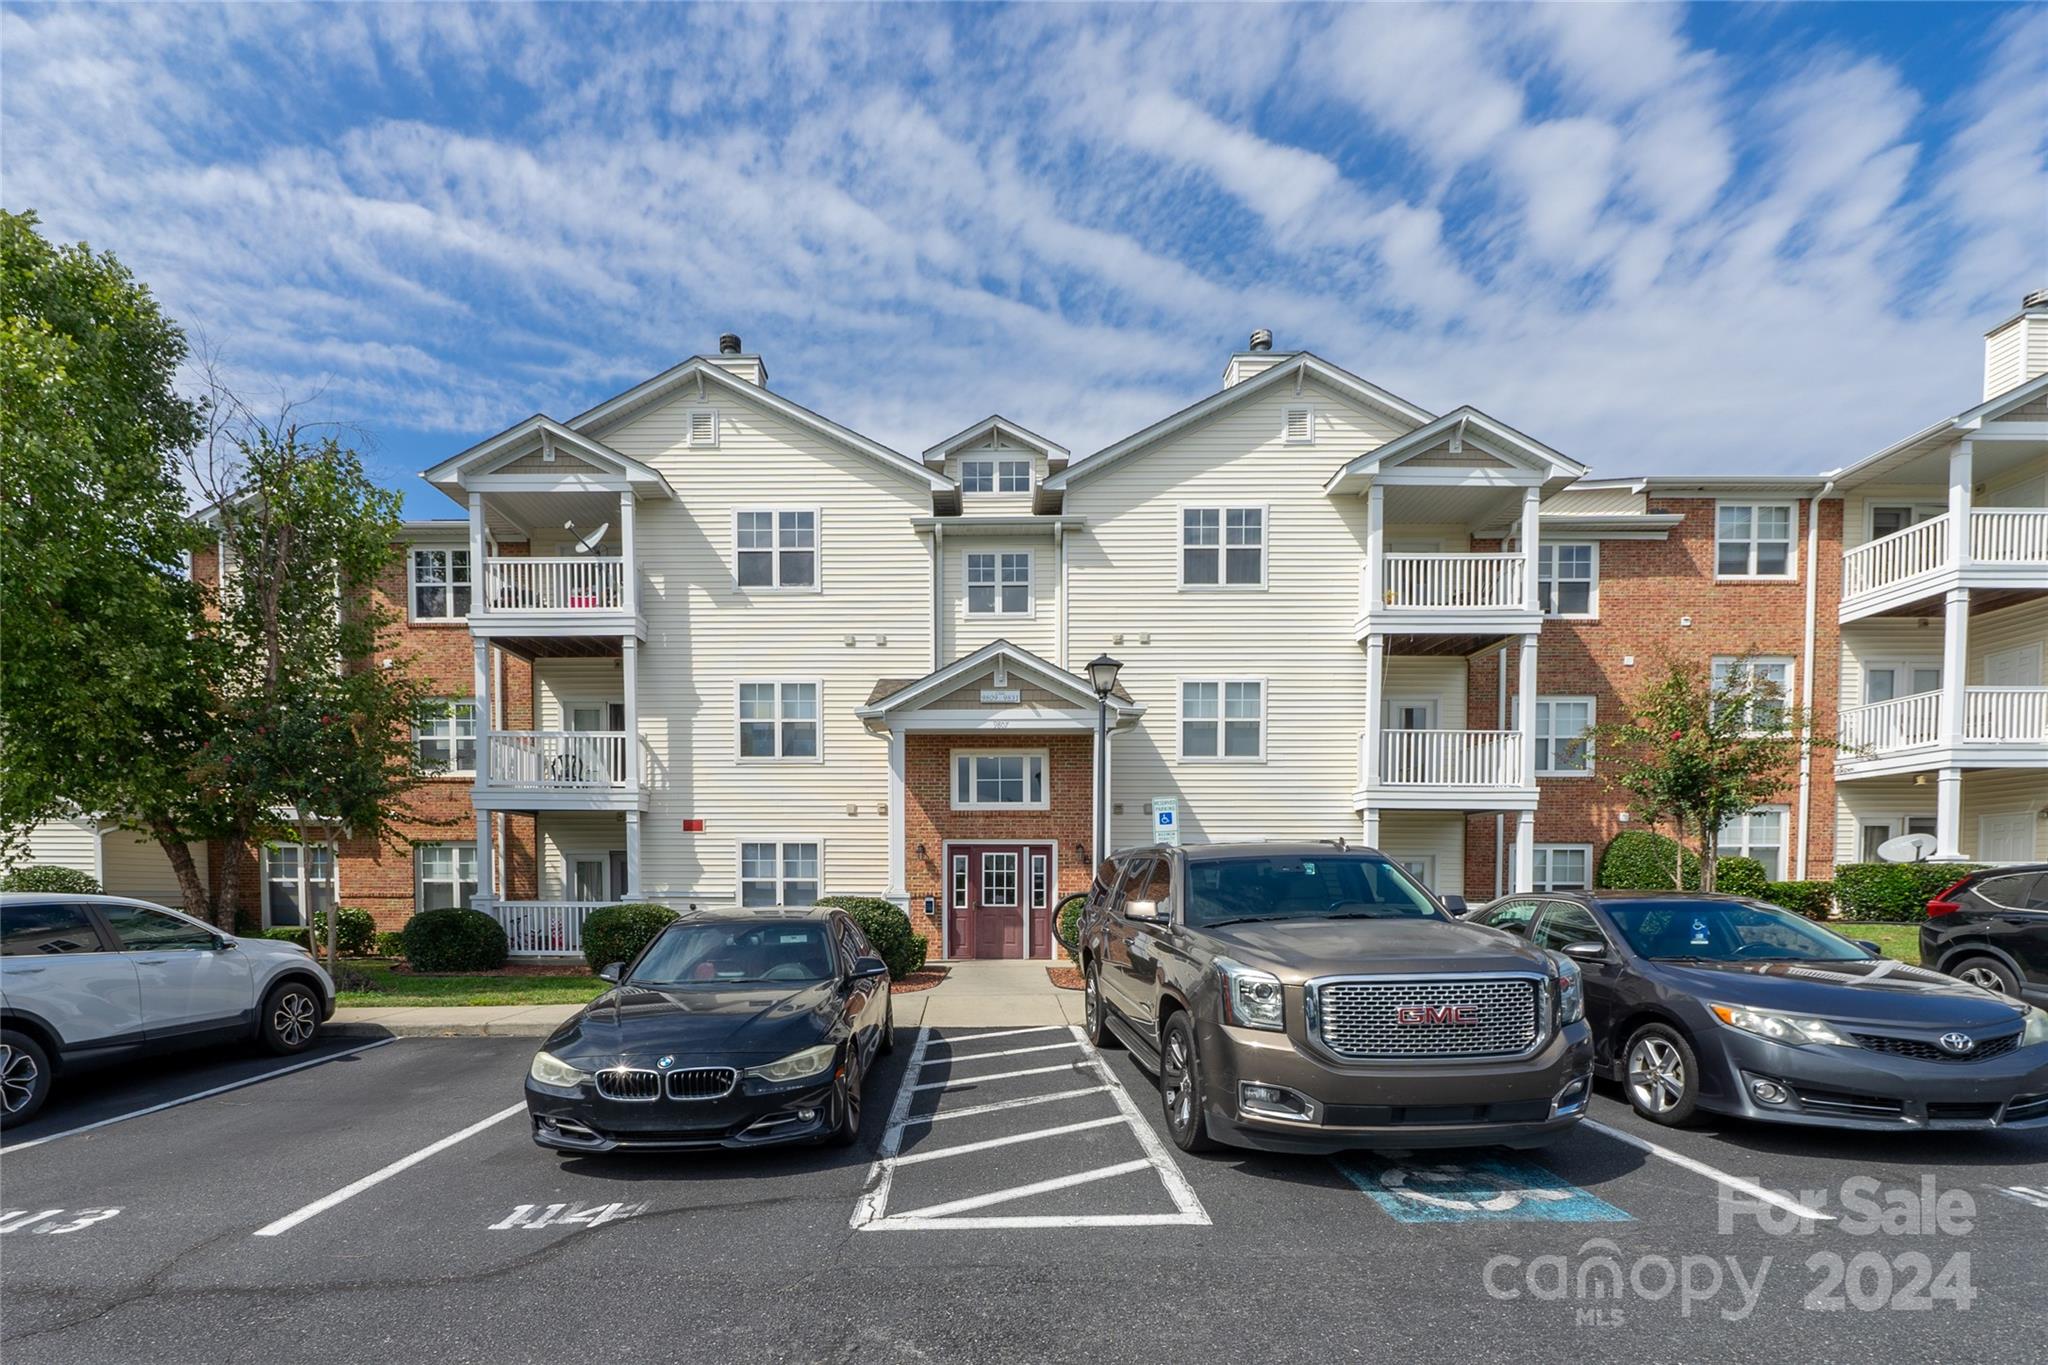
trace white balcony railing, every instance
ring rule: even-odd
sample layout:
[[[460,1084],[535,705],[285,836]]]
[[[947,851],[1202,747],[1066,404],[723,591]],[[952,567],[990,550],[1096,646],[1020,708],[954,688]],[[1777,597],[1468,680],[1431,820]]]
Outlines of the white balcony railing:
[[[2048,742],[2048,687],[1990,687],[1972,686],[1965,689],[1964,736],[1967,740],[2032,744]]]
[[[620,610],[623,606],[624,559],[616,556],[574,556],[570,557],[491,557],[487,559],[482,611],[493,612]]]
[[[1842,592],[1846,599],[1881,590],[1942,568],[1950,561],[1950,517],[1942,514],[1845,551]]]
[[[493,731],[486,736],[487,758],[486,781],[491,786],[545,790],[622,789],[630,785],[627,763],[627,737],[623,732]]]
[[[1970,516],[1970,557],[1976,563],[2048,565],[2048,509],[1972,509]]]
[[[1405,787],[1482,788],[1514,787],[1523,784],[1524,752],[1523,735],[1517,730],[1382,730],[1378,776],[1375,780],[1367,751],[1368,738],[1361,735],[1361,773],[1364,784]]]
[[[1842,713],[1840,739],[1851,757],[1873,757],[1933,744],[1940,738],[1940,691],[1930,691],[1889,700],[1846,708]]]
[[[497,919],[506,932],[509,954],[514,957],[581,956],[583,926],[589,915],[610,902],[531,902],[498,901],[477,903]]]
[[[1368,611],[1383,609],[1407,610],[1518,609],[1526,605],[1526,558],[1520,553],[1405,553],[1386,553],[1382,558],[1381,601],[1363,603]],[[1361,574],[1362,587],[1369,582],[1369,574]]]

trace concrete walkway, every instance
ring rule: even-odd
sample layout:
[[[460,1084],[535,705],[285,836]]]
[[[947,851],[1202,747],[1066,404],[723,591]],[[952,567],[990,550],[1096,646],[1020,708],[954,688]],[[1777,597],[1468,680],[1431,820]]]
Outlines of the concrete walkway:
[[[930,990],[896,995],[894,1002],[895,1020],[900,1028],[1021,1026],[1075,1024],[1082,1022],[1081,994],[1052,986],[1043,961],[966,961],[951,963],[946,980]],[[359,1007],[338,1009],[326,1030],[340,1036],[390,1037],[545,1037],[581,1007],[574,1004],[467,1007]]]

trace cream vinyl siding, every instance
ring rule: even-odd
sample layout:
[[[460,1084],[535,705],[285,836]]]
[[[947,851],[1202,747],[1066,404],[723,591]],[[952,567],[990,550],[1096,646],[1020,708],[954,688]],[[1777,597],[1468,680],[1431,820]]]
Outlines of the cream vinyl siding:
[[[1859,861],[1861,825],[1867,822],[1898,821],[1908,815],[1932,818],[1936,813],[1937,789],[1935,776],[1929,772],[1925,786],[1916,786],[1911,776],[1843,782],[1837,786],[1836,859],[1838,864]],[[2048,822],[2037,818],[2044,801],[2042,774],[2032,770],[1964,772],[1960,846],[1965,858],[1977,857],[1980,818],[1987,815],[2024,814],[2029,817],[2034,837],[2033,859],[2048,860]]]
[[[1905,664],[1940,669],[1943,657],[1943,630],[1940,618],[1933,618],[1924,625],[1916,618],[1887,617],[1862,619],[1843,627],[1839,705],[1844,708],[1865,704],[1865,668],[1870,664]],[[1903,680],[1900,686],[1910,688],[1909,679]]]
[[[161,845],[152,837],[127,831],[109,830],[103,836],[102,884],[107,894],[129,896],[178,908],[183,907],[183,894],[169,860]],[[203,844],[188,846],[198,874],[204,884],[208,874],[207,850]]]
[[[625,833],[623,817],[616,813],[546,811],[536,816],[540,853],[539,883],[541,900],[561,900],[567,895],[566,860],[568,854],[608,856],[610,852],[625,850]],[[643,881],[648,844],[643,823]]]
[[[686,446],[685,414],[696,402],[685,396],[603,431],[607,445],[656,467],[677,491],[678,500],[641,502],[637,529],[646,634],[639,695],[640,729],[656,781],[643,819],[642,880],[647,894],[718,904],[732,902],[737,892],[736,845],[745,840],[830,840],[830,889],[879,895],[886,883],[887,819],[877,808],[888,792],[887,740],[867,734],[853,715],[878,677],[919,677],[932,668],[930,550],[910,518],[931,513],[931,494],[912,464],[900,473],[792,425],[733,394],[720,393],[720,445],[710,450]],[[738,765],[733,736],[736,684],[740,678],[819,681],[823,765]],[[739,590],[734,585],[734,513],[743,508],[814,508],[818,511],[819,591]],[[704,834],[680,833],[684,818],[705,819]]]
[[[567,708],[572,705],[604,704],[623,701],[622,661],[607,659],[539,659],[534,665],[537,726],[544,731],[566,730]],[[644,717],[646,679],[659,673],[659,666],[642,663],[643,690],[642,703]]]
[[[2048,683],[2048,598],[2039,598],[2021,604],[1971,617],[1969,621],[1967,643],[1966,686],[1985,685],[1985,666],[1988,655],[2032,647],[2038,660],[2043,683]],[[2048,791],[2048,776],[2043,776],[2040,784]],[[1933,632],[1938,642],[1940,633],[1938,629]]]
[[[1934,510],[1945,510],[1948,496],[1946,483],[1869,485],[1845,498],[1843,537],[1844,550],[1870,541],[1870,510],[1873,505],[1885,506],[1919,504]]]
[[[2037,462],[2037,467],[2017,469],[1988,484],[1981,498],[1975,500],[1973,505],[1986,507],[2033,508],[2048,506],[2048,460]],[[2029,420],[2044,420],[2040,415]]]
[[[961,658],[1001,637],[1046,659],[1056,659],[1057,632],[1058,552],[1049,531],[1046,535],[975,538],[945,535],[947,639],[946,656],[949,661]],[[969,552],[995,554],[1029,552],[1032,556],[1032,613],[1028,616],[970,615],[967,610],[966,558]]]
[[[966,515],[987,514],[1029,514],[1033,509],[1033,493],[1049,474],[1048,459],[1042,454],[1028,450],[1005,446],[979,447],[948,457],[943,468],[944,475],[958,486],[962,485],[962,462],[984,460],[996,462],[1028,460],[1031,466],[1031,489],[1020,493],[975,493],[961,492],[962,513]]]
[[[1388,811],[1381,814],[1379,850],[1397,862],[1422,856],[1434,857],[1435,879],[1432,889],[1439,894],[1465,894],[1464,873],[1466,816],[1459,812]]]
[[[1469,662],[1463,656],[1388,656],[1383,701],[1410,702],[1426,698],[1435,700],[1437,712],[1434,728],[1453,729],[1467,728],[1467,685],[1470,674]]]
[[[1088,528],[1069,537],[1069,660],[1086,660],[1106,650],[1125,662],[1121,683],[1147,711],[1139,725],[1114,739],[1112,781],[1124,813],[1113,816],[1113,844],[1128,844],[1150,836],[1142,803],[1156,797],[1178,797],[1185,840],[1357,836],[1359,823],[1350,798],[1357,779],[1357,737],[1365,722],[1365,650],[1352,638],[1367,514],[1363,498],[1327,498],[1321,486],[1342,462],[1402,432],[1390,420],[1310,383],[1299,400],[1286,384],[1071,486],[1064,510],[1088,518]],[[1182,506],[1265,506],[1268,586],[1256,591],[1177,591]],[[1264,677],[1266,728],[1264,762],[1177,763],[1180,679]],[[1281,411],[1301,401],[1318,410],[1314,445],[1286,445],[1281,438]]]
[[[1647,497],[1630,486],[1609,488],[1581,489],[1567,488],[1545,499],[1540,510],[1546,515],[1640,515],[1646,511]]]
[[[2048,860],[2048,822],[2038,817],[2044,803],[2043,776],[2039,770],[1965,773],[1963,799],[1961,845],[1966,856],[1975,856],[1978,851],[1980,817],[1990,815],[2026,815],[2033,839],[2031,860]]]
[[[90,824],[69,820],[54,820],[36,824],[28,832],[26,854],[18,866],[54,866],[70,868],[96,878],[100,873],[95,829]]]

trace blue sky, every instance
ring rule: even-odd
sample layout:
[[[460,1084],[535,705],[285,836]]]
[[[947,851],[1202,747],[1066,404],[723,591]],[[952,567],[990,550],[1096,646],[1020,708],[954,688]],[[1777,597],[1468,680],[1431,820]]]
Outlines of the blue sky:
[[[1085,454],[1212,390],[1226,356],[1260,325],[1435,411],[1470,402],[1608,474],[1815,470],[1846,463],[1977,398],[1983,332],[2048,280],[2048,9],[1964,5],[1287,7],[249,6],[47,7],[0,6],[0,203],[122,256],[250,396],[288,395],[367,434],[375,467],[422,516],[454,512],[415,472],[538,409],[563,418],[737,331],[765,357],[778,391],[909,452],[997,410]]]

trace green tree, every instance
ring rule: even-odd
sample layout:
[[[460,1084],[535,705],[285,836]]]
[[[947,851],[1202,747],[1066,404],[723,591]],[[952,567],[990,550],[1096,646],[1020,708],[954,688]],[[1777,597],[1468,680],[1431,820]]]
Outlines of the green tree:
[[[1625,718],[1596,728],[1595,741],[1608,782],[1629,796],[1633,809],[1653,827],[1668,819],[1682,845],[1690,835],[1699,855],[1701,890],[1714,890],[1719,833],[1729,822],[1756,807],[1782,798],[1795,782],[1804,746],[1833,747],[1834,740],[1811,733],[1810,718],[1792,704],[1777,684],[1744,657],[1717,679],[1699,665],[1666,660],[1664,675],[1628,700]]]
[[[186,517],[179,459],[201,435],[202,409],[174,388],[187,343],[148,291],[113,256],[45,240],[33,214],[0,213],[0,745],[0,846],[16,846],[33,823],[71,807],[112,818],[160,837],[207,827],[205,796],[187,781],[186,762],[210,726],[208,641],[197,630],[201,596],[184,571],[185,556],[204,540]],[[188,909],[204,909],[207,893],[180,838],[172,856]]]

